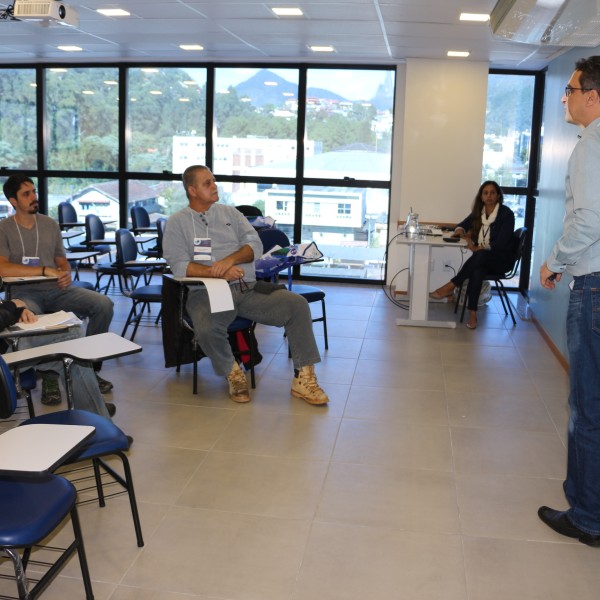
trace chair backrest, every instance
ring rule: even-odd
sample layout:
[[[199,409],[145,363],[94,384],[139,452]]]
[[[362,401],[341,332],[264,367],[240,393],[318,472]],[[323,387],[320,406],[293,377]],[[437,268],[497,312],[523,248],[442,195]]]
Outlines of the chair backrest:
[[[166,225],[167,219],[163,217],[159,217],[156,222],[157,230],[157,241],[156,248],[162,255],[162,243],[165,229]]]
[[[10,418],[14,413],[17,406],[17,395],[13,377],[11,372],[7,364],[0,355],[0,418],[5,419]]]
[[[140,206],[134,206],[130,209],[130,213],[132,224],[132,228],[134,231],[138,228],[143,228],[150,227],[150,219],[149,215],[147,211],[144,207]]]
[[[68,202],[64,201],[59,203],[58,210],[59,224],[68,223],[77,223],[77,213],[74,206]]]
[[[513,253],[512,257],[513,265],[509,272],[505,276],[506,279],[512,279],[517,273],[519,269],[521,259],[523,255],[527,236],[527,227],[521,227],[513,232]]]
[[[262,211],[257,207],[253,205],[239,205],[235,208],[246,217],[259,216],[263,216]]]
[[[264,229],[257,232],[263,245],[263,253],[267,252],[277,245],[284,247],[290,247],[290,240],[283,230],[275,229]]]
[[[95,240],[101,240],[105,239],[105,229],[103,223],[97,215],[90,214],[85,216],[85,221],[86,241]]]
[[[135,260],[138,258],[137,244],[133,235],[129,229],[117,229],[115,236],[116,246],[117,263],[122,264],[128,261]]]

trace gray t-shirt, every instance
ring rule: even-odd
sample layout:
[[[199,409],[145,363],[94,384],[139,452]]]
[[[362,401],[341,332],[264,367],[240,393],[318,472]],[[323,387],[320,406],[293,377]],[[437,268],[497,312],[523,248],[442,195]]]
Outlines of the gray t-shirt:
[[[23,264],[23,257],[39,257],[39,266],[56,268],[55,257],[66,257],[59,226],[55,221],[46,215],[37,214],[36,219],[37,226],[30,229],[19,226],[13,216],[0,221],[0,256],[7,257],[10,263]],[[55,283],[50,284],[37,284],[35,289],[40,289],[39,285],[47,285],[55,287]]]

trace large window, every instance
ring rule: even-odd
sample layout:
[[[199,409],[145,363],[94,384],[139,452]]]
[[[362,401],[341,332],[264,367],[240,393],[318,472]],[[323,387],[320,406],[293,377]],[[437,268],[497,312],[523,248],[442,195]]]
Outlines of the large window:
[[[528,228],[528,240],[532,240],[535,206],[535,190],[537,182],[539,147],[539,135],[532,134],[541,130],[541,122],[540,98],[536,98],[536,91],[542,88],[543,76],[538,73],[521,73],[494,72],[488,76],[488,91],[482,174],[482,180],[495,180],[503,188],[505,204],[515,213],[515,227],[519,228],[524,226]],[[528,289],[529,279],[530,251],[528,243],[520,268],[520,272],[513,280],[514,286],[524,290]]]
[[[206,152],[205,122],[206,114],[206,69],[193,68],[145,67],[141,68],[129,68],[128,73],[128,115],[129,131],[128,170],[136,172],[181,172],[191,164],[206,164]]]
[[[48,140],[47,153],[47,167],[52,170],[91,171],[116,171],[118,167],[118,123],[119,109],[118,68],[70,68],[51,68],[45,70],[46,92],[46,119]]]
[[[1,69],[0,74],[0,166],[12,169],[33,169],[37,168],[36,82],[36,73],[34,69]],[[4,213],[0,211],[0,217]]]
[[[310,146],[306,148],[304,175],[311,178],[370,180],[389,181],[391,176],[391,141],[393,118],[395,79],[393,71],[373,71],[349,69],[309,69],[307,75],[306,106],[306,137]]]
[[[384,266],[391,181],[391,154],[395,68],[291,65],[75,65],[6,69],[0,81],[0,164],[8,173],[26,169],[37,178],[42,209],[56,219],[60,202],[72,203],[82,223],[89,212],[98,215],[113,228],[130,225],[130,208],[144,207],[152,220],[169,216],[187,205],[180,174],[191,164],[204,164],[213,170],[220,187],[221,202],[236,206],[252,204],[284,230],[293,243],[317,242],[326,258],[321,264],[301,270],[301,275],[354,279],[381,280],[386,276]],[[0,202],[0,219],[10,210]]]
[[[486,116],[486,126],[482,178],[486,180],[494,180],[503,187],[527,187],[530,152],[535,76],[527,75],[491,74],[488,79],[488,96]]]
[[[239,175],[292,177],[296,176],[297,142],[298,87],[299,70],[292,69],[217,68],[215,72],[215,106],[214,171],[216,175]]]

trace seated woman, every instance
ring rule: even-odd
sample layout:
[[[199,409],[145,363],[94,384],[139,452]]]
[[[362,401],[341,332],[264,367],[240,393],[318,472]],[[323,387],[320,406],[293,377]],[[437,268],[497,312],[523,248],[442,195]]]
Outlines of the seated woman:
[[[115,413],[114,404],[104,402],[101,392],[92,367],[88,367],[73,363],[71,369],[72,381],[77,382],[73,387],[73,403],[75,408],[99,414],[107,418]],[[0,330],[3,330],[19,321],[33,324],[37,319],[36,315],[29,310],[23,301],[16,299],[12,301],[0,301]],[[66,331],[44,335],[25,336],[20,339],[19,346],[20,350],[78,338],[83,336],[80,327],[73,327]],[[39,365],[37,370],[45,370],[54,371],[60,374],[64,388],[64,370],[61,363],[54,361]],[[7,348],[3,345],[0,349],[3,353]]]
[[[456,287],[460,287],[465,280],[469,280],[467,291],[467,306],[469,313],[468,329],[477,328],[477,315],[478,301],[484,278],[487,273],[503,273],[511,269],[514,261],[513,252],[514,213],[509,208],[503,205],[503,194],[499,185],[493,181],[486,181],[480,187],[473,204],[472,212],[456,228],[452,236],[464,238],[467,242],[467,248],[473,252],[453,279],[430,294],[433,299],[441,299],[451,295]]]

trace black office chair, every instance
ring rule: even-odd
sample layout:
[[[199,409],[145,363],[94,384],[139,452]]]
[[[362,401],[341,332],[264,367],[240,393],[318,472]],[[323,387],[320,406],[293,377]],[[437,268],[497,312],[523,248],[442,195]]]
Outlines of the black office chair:
[[[509,280],[517,275],[524,250],[527,235],[527,228],[523,227],[514,231],[513,236],[513,266],[508,273],[490,273],[486,274],[484,279],[493,283],[493,288],[498,292],[505,314],[510,316],[514,325],[517,324],[507,292],[502,280]],[[467,302],[468,292],[468,283],[467,290],[464,296],[461,313],[460,322],[463,322]],[[462,284],[458,292],[457,301],[455,307],[455,313],[457,312],[459,300],[461,298]]]
[[[141,206],[133,206],[130,210],[131,221],[132,223],[131,231],[136,235],[142,233],[150,231],[155,231],[156,227],[151,226],[150,217],[146,209]]]
[[[109,244],[103,244],[102,241],[105,240],[106,236],[104,225],[99,217],[93,214],[88,214],[85,218],[85,233],[86,237],[85,242],[88,250],[94,250],[109,255],[109,260],[112,260],[111,247]]]
[[[167,219],[163,217],[159,217],[156,222],[156,228],[157,238],[155,246],[147,249],[140,249],[139,252],[140,254],[149,258],[162,258],[163,256],[162,242],[163,240]]]
[[[78,553],[86,600],[94,600],[93,591],[84,546],[83,538],[76,506],[77,493],[75,487],[63,477],[46,473],[25,476],[13,475],[0,476],[0,552],[8,556],[13,564],[19,599],[32,600],[39,597],[67,563],[73,554]],[[52,548],[53,553],[60,551],[60,555],[34,586],[30,588],[26,571],[31,555],[32,547],[37,545],[61,526],[64,519],[70,515],[75,540],[66,548]],[[23,556],[18,552],[24,548]]]
[[[195,338],[192,322],[185,308],[188,294],[188,287],[169,276],[163,276],[163,317],[162,322],[163,344],[165,356],[165,367],[175,366],[178,373],[182,364],[193,363],[193,394],[197,394],[198,361],[206,356]],[[255,323],[247,319],[237,317],[228,327],[229,340],[233,353],[242,363],[246,369],[250,371],[252,389],[256,387],[254,367],[263,359],[259,351],[254,331]],[[238,335],[242,336],[245,344],[239,344]]]
[[[58,204],[58,218],[61,231],[67,231],[78,226],[80,227],[84,224],[79,222],[77,213],[73,205],[68,202],[64,201]],[[80,252],[87,251],[90,249],[86,245],[81,243],[73,244],[69,238],[67,241],[68,250],[72,252]]]
[[[145,310],[150,311],[150,303],[158,303],[162,306],[162,284],[150,284],[153,267],[126,267],[127,261],[137,260],[137,245],[132,233],[126,229],[119,229],[116,233],[117,260],[115,264],[118,274],[121,293],[132,300],[132,306],[120,336],[124,337],[130,325],[135,324],[130,340],[133,341]],[[145,285],[138,286],[139,279],[144,276]],[[155,323],[159,322],[162,313],[160,308]]]
[[[40,423],[58,425],[86,425],[95,427],[95,434],[87,439],[78,451],[56,467],[91,461],[93,466],[95,485],[98,495],[98,502],[101,507],[105,506],[105,497],[102,471],[123,487],[128,495],[138,547],[142,547],[144,544],[130,466],[125,452],[129,447],[127,436],[109,419],[91,412],[75,409],[68,409],[48,413],[31,418],[23,422],[20,426],[26,426]],[[17,407],[17,395],[14,380],[7,364],[0,355],[0,419],[8,419],[13,415]],[[107,457],[121,459],[123,475],[117,472],[114,467],[106,462]],[[79,491],[88,491],[89,487]],[[83,501],[79,504],[88,503]]]
[[[253,205],[237,205],[236,208],[237,210],[247,217],[263,216],[262,211],[257,207]]]
[[[308,303],[321,302],[322,316],[312,319],[313,323],[318,322],[323,322],[324,339],[325,347],[328,350],[328,340],[326,314],[325,299],[326,294],[322,289],[315,286],[300,284],[294,284],[290,291],[298,294],[304,297]],[[263,245],[263,253],[267,252],[277,245],[285,248],[290,246],[290,241],[284,231],[275,228],[270,229],[264,229],[257,232]]]

